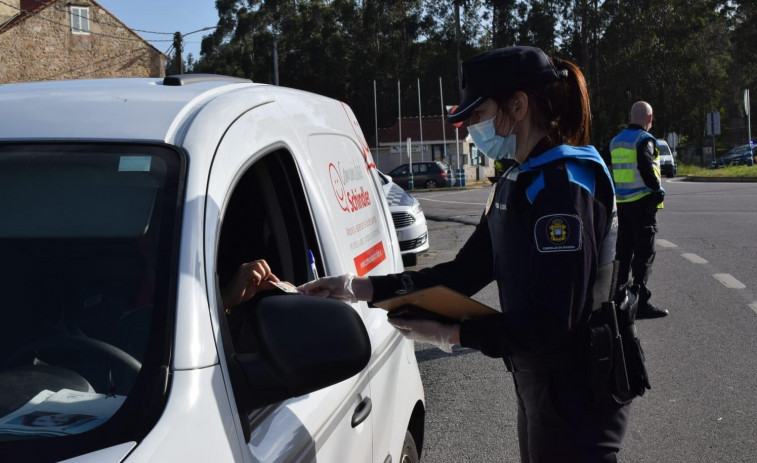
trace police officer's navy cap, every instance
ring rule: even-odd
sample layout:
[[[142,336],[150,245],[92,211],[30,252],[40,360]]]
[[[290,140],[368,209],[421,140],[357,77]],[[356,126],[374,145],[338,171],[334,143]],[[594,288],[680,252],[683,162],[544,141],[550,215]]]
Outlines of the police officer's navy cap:
[[[563,77],[566,71],[557,71],[545,53],[539,48],[524,46],[513,46],[491,50],[478,55],[462,63],[463,79],[462,83],[463,91],[462,102],[455,111],[447,118],[447,122],[452,123],[463,121],[469,118],[473,110],[487,99],[494,95],[504,95],[536,85],[544,84],[558,80]]]

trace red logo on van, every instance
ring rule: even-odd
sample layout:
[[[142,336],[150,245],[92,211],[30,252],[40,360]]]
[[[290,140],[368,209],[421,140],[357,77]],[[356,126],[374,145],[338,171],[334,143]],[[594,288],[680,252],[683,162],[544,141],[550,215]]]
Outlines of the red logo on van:
[[[386,259],[386,254],[382,242],[379,242],[366,251],[357,256],[353,259],[355,264],[357,276],[362,276],[366,274]]]
[[[338,168],[333,163],[329,163],[329,175],[334,193],[340,208],[346,212],[355,212],[371,205],[370,193],[361,186],[359,190],[353,189],[350,191],[346,188]]]

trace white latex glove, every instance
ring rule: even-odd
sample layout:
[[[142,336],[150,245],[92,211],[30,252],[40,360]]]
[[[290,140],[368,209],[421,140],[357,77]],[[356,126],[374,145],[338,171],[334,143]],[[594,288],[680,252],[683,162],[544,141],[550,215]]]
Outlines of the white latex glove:
[[[357,302],[358,298],[355,293],[352,286],[352,282],[355,277],[352,273],[343,274],[343,275],[324,277],[311,281],[302,285],[297,288],[303,294],[330,298],[347,302]]]
[[[429,343],[448,353],[452,353],[452,339],[458,332],[459,328],[459,324],[443,324],[432,320],[388,318],[389,323],[399,331],[407,338],[418,342]]]

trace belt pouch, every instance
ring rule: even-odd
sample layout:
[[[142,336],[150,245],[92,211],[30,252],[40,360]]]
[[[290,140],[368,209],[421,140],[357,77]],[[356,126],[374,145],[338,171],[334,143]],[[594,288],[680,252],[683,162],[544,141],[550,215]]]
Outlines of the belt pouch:
[[[651,389],[651,387],[645,363],[645,357],[635,325],[632,324],[623,328],[623,340],[630,391],[635,396],[640,396],[644,394],[645,390]]]
[[[607,318],[609,323],[611,333],[613,349],[613,363],[612,367],[613,373],[613,378],[612,389],[615,400],[620,403],[626,403],[632,399],[634,395],[629,386],[629,380],[624,349],[624,342],[618,325],[618,321],[615,304],[612,302],[606,302],[602,304],[602,311]]]
[[[608,324],[600,324],[598,325],[589,327],[590,347],[590,363],[591,389],[593,401],[596,406],[607,401],[609,389],[609,382],[612,372],[613,354],[612,335]]]

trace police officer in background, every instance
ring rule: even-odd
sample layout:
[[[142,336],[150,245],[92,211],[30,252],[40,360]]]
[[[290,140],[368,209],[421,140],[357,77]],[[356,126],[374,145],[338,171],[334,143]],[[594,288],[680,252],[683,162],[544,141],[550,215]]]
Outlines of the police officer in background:
[[[619,262],[618,279],[618,287],[620,291],[629,284],[629,272],[633,275],[630,284],[639,286],[639,303],[636,318],[658,318],[668,315],[668,310],[657,307],[648,302],[652,294],[647,286],[655,256],[655,235],[658,230],[656,214],[658,209],[662,209],[665,190],[661,187],[660,156],[656,139],[648,132],[652,125],[653,117],[652,107],[646,102],[640,101],[633,104],[630,113],[630,124],[612,140],[609,147],[615,184],[619,226],[616,251],[616,258]]]
[[[450,353],[453,343],[479,350],[485,355],[502,359],[513,376],[517,398],[520,453],[522,462],[615,462],[625,433],[630,405],[609,401],[593,402],[586,329],[595,304],[594,287],[604,263],[613,262],[615,252],[614,197],[611,175],[594,147],[588,146],[590,109],[584,76],[575,64],[548,56],[539,48],[516,46],[488,51],[463,63],[463,101],[448,122],[469,121],[468,131],[479,150],[495,160],[514,159],[515,163],[496,183],[480,222],[454,260],[425,269],[384,276],[354,277],[350,274],[323,278],[301,285],[300,291],[350,301],[379,301],[403,292],[442,284],[469,297],[496,280],[503,313],[449,324],[424,318],[403,319],[390,317],[389,321],[409,339],[433,344]],[[606,289],[606,301],[614,289],[609,283]]]

